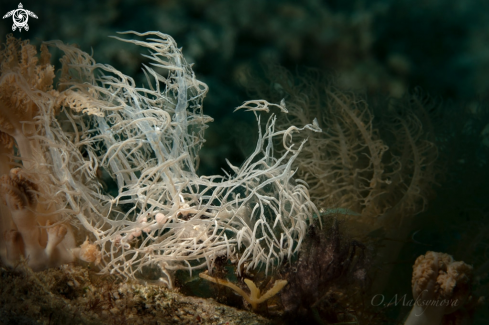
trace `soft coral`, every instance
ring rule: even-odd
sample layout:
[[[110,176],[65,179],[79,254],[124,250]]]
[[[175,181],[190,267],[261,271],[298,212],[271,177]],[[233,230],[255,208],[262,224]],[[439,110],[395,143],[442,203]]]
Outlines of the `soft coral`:
[[[38,58],[36,48],[27,41],[20,41],[9,35],[4,48],[0,52],[0,193],[3,200],[0,204],[0,257],[5,264],[13,265],[22,257],[27,258],[27,265],[35,270],[39,270],[71,262],[77,257],[83,257],[82,247],[75,250],[74,236],[69,225],[63,223],[63,217],[59,212],[64,203],[63,198],[58,194],[59,188],[54,184],[49,166],[53,164],[45,155],[45,147],[39,139],[43,134],[43,126],[39,116],[49,114],[53,119],[64,97],[53,89],[54,68],[50,63],[50,54],[45,44],[41,46],[41,52]]]
[[[29,165],[33,158],[32,147],[36,145],[35,141],[28,139],[36,133],[34,120],[40,111],[37,102],[42,94],[51,94],[56,95],[56,91],[53,90],[54,68],[50,63],[50,54],[45,45],[41,46],[41,54],[39,60],[35,47],[27,41],[20,41],[9,35],[4,50],[0,51],[0,56],[2,60],[0,67],[0,130],[14,138],[25,167]]]
[[[454,261],[453,257],[447,254],[434,252],[429,251],[425,254],[418,257],[413,267],[412,288],[414,297],[416,301],[411,312],[406,320],[404,325],[434,325],[441,324],[444,316],[454,312],[463,306],[469,299],[471,291],[472,267],[461,261]]]
[[[69,249],[74,248],[75,244],[74,238],[71,231],[68,231],[67,226],[60,224],[56,225],[52,225],[48,221],[46,230],[47,236],[47,241],[45,245],[42,244],[41,233],[36,214],[37,202],[37,185],[25,177],[19,167],[11,170],[9,175],[3,175],[0,179],[1,190],[12,219],[17,229],[11,229],[5,234],[6,246],[6,255],[7,263],[12,263],[24,256],[27,258],[28,265],[34,270],[41,270],[45,268],[72,262],[75,258]]]

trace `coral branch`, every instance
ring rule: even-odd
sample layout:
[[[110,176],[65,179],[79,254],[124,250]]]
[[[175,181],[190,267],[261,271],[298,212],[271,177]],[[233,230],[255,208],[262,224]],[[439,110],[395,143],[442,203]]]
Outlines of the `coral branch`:
[[[250,295],[236,285],[224,279],[221,279],[209,276],[207,271],[206,271],[199,274],[200,277],[208,281],[218,284],[226,286],[230,288],[242,296],[252,307],[252,309],[257,310],[258,305],[273,297],[288,284],[287,280],[276,280],[273,286],[261,296],[260,291],[252,280],[247,279],[243,280],[250,290]]]

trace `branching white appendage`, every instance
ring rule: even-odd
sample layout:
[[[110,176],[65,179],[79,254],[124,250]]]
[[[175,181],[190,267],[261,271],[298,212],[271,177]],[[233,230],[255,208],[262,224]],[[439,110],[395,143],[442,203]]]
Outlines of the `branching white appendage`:
[[[208,89],[206,84],[198,81],[171,36],[156,32],[139,33],[129,32],[138,36],[150,37],[144,41],[120,39],[149,49],[152,68],[143,66],[150,89],[136,87],[134,80],[110,66],[98,64],[86,53],[57,41],[48,43],[65,51],[61,81],[64,108],[58,118],[53,120],[49,108],[43,107],[44,145],[49,148],[54,177],[65,195],[67,204],[82,227],[86,229],[102,252],[103,271],[131,278],[139,277],[146,267],[158,264],[164,282],[171,284],[170,271],[177,269],[193,270],[211,266],[216,257],[224,255],[237,259],[239,271],[243,265],[247,270],[264,266],[267,272],[298,251],[313,214],[320,215],[310,199],[307,188],[302,182],[294,182],[292,164],[302,147],[293,147],[290,142],[293,132],[303,130],[293,127],[283,131],[275,131],[276,118],[272,115],[260,134],[255,150],[240,168],[230,165],[235,175],[201,177],[197,176],[198,152],[204,141],[204,130],[212,119],[202,114],[202,103]],[[258,111],[267,111],[269,106],[278,106],[285,111],[285,103],[271,104],[265,101],[249,101],[240,107],[254,111],[260,126]],[[118,193],[113,196],[103,191],[97,176],[104,173],[111,176]],[[274,144],[281,138],[286,150],[282,157],[274,159]],[[304,127],[320,132],[316,122]]]

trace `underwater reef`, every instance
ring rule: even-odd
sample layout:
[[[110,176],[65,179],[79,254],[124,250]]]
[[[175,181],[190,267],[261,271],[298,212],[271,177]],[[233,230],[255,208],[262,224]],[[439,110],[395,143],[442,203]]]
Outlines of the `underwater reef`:
[[[212,300],[186,296],[157,285],[145,283],[126,284],[117,282],[115,278],[98,276],[83,267],[52,269],[34,273],[30,269],[20,266],[14,270],[0,269],[0,283],[2,288],[0,316],[2,324],[65,324],[71,322],[78,324],[224,324],[271,324],[271,321],[259,315],[220,304]]]
[[[207,132],[214,116],[204,115],[204,100],[210,88],[195,72],[184,52],[170,35],[157,32],[124,32],[113,38],[143,51],[142,77],[131,77],[105,62],[98,62],[82,48],[59,41],[46,41],[38,48],[9,34],[0,53],[0,259],[2,288],[0,314],[4,323],[62,323],[72,318],[82,323],[125,323],[292,324],[304,322],[320,324],[480,324],[482,298],[487,295],[487,209],[483,200],[489,114],[483,98],[466,106],[434,99],[421,90],[402,94],[390,88],[396,99],[345,89],[345,75],[336,77],[309,68],[293,73],[274,63],[266,63],[262,72],[242,75],[250,99],[236,105],[235,111],[255,126],[235,131],[242,139],[244,160],[238,164],[222,155],[225,166],[220,175],[205,174]],[[301,14],[295,7],[286,7],[283,15]],[[463,197],[465,204],[453,205],[454,197]],[[438,308],[445,300],[454,302],[450,308]],[[417,308],[421,304],[436,304],[429,309]],[[379,295],[389,304],[376,304]],[[405,298],[400,303],[396,294],[403,292]]]

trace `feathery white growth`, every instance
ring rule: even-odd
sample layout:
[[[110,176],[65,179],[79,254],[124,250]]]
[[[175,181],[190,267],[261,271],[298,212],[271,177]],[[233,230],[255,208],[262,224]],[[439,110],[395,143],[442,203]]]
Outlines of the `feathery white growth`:
[[[156,32],[139,33],[126,32],[141,37],[148,37],[145,41],[120,39],[149,49],[151,66],[143,66],[150,89],[136,87],[134,80],[108,65],[98,64],[84,52],[56,41],[49,43],[65,52],[61,86],[65,87],[63,109],[57,120],[49,119],[49,112],[44,112],[45,143],[50,146],[51,162],[55,177],[65,193],[67,204],[77,218],[80,225],[93,235],[94,243],[101,248],[103,271],[134,278],[147,266],[160,265],[162,280],[171,284],[168,271],[181,268],[191,270],[211,265],[214,258],[221,255],[231,256],[248,269],[264,266],[268,271],[284,259],[297,252],[306,233],[307,225],[314,213],[319,214],[309,197],[307,188],[301,182],[294,182],[292,164],[303,146],[293,148],[290,139],[298,127],[292,127],[284,131],[275,131],[276,116],[272,116],[260,132],[256,148],[241,167],[230,166],[235,174],[228,176],[197,176],[198,152],[204,141],[203,132],[211,118],[202,114],[202,101],[208,90],[207,85],[197,79],[171,36]],[[101,170],[111,176],[117,187],[117,195],[113,197],[103,192],[95,180],[96,173]],[[263,101],[249,101],[239,107],[254,111],[260,126],[260,118],[256,111],[268,111],[268,106],[276,106],[286,113],[285,100],[278,105]],[[286,150],[282,157],[274,159],[274,144],[278,138],[283,140]],[[320,128],[315,123],[304,127],[316,131]]]

